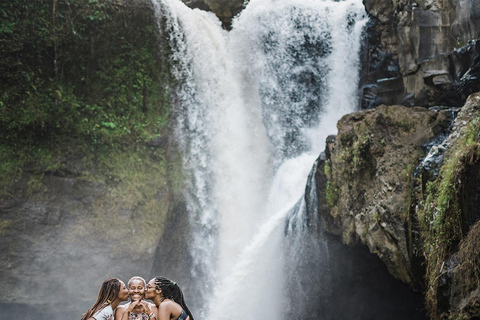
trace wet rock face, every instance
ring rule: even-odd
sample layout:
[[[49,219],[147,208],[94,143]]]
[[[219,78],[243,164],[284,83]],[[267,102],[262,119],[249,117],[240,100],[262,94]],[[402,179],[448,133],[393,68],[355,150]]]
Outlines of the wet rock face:
[[[432,319],[463,316],[470,318],[479,316],[480,294],[480,282],[478,278],[480,262],[478,251],[480,244],[480,211],[478,205],[480,161],[479,145],[480,93],[471,94],[462,108],[435,108],[427,109],[418,107],[384,106],[344,116],[338,123],[338,135],[328,137],[325,158],[319,158],[316,176],[319,210],[327,232],[341,236],[344,243],[352,245],[362,242],[383,261],[392,275],[403,282],[419,288],[426,294],[427,309]]]
[[[197,8],[215,13],[222,23],[225,29],[230,29],[232,20],[244,7],[245,1],[241,0],[182,0],[186,5],[192,8]]]
[[[442,261],[443,268],[438,275],[438,285],[436,289],[437,305],[437,313],[460,315],[470,319],[477,319],[480,315],[480,281],[478,277],[480,262],[478,251],[480,244],[480,210],[478,204],[479,192],[480,156],[478,152],[479,144],[478,124],[480,117],[480,93],[469,95],[466,103],[460,111],[452,128],[452,132],[445,141],[448,146],[445,152],[445,162],[452,158],[458,157],[461,161],[455,166],[457,184],[449,187],[456,191],[455,195],[458,205],[458,218],[459,230],[455,237],[456,244],[448,249],[446,256]],[[470,136],[470,140],[466,140],[465,136]]]
[[[424,105],[441,105],[462,106],[468,95],[479,90],[477,78],[478,60],[478,48],[476,42],[468,42],[477,38],[480,27],[479,0],[466,0],[454,2],[435,0],[414,2],[409,0],[390,1],[382,0],[364,0],[365,6],[373,21],[367,31],[369,35],[367,49],[368,54],[365,63],[368,67],[363,86],[363,108],[370,108],[381,104]]]
[[[118,277],[124,281],[135,275],[152,276],[151,273],[157,240],[144,247],[140,240],[140,224],[135,222],[146,219],[147,212],[142,205],[133,210],[118,196],[116,202],[120,205],[113,213],[103,209],[102,204],[114,190],[103,182],[93,182],[71,177],[64,177],[46,174],[41,179],[33,180],[27,175],[16,184],[14,196],[0,202],[0,267],[0,279],[4,291],[0,305],[0,314],[14,315],[18,313],[23,319],[61,319],[54,305],[64,304],[63,312],[68,312],[77,318],[91,306],[95,300],[102,281],[110,277]],[[33,181],[42,185],[40,189],[30,194],[28,184]],[[159,192],[157,205],[163,207],[166,203],[166,197]],[[126,230],[108,226],[117,225],[114,220],[122,220]],[[116,239],[109,239],[104,236],[116,233]],[[128,239],[124,242],[117,242],[120,238]],[[76,301],[72,305],[72,297]]]
[[[326,223],[327,231],[342,236],[345,243],[354,245],[358,240],[367,245],[371,252],[379,256],[393,276],[405,283],[413,285],[421,282],[421,274],[415,274],[415,256],[418,230],[409,212],[410,177],[423,155],[423,145],[448,127],[450,121],[445,111],[436,112],[417,107],[409,108],[398,106],[381,106],[376,109],[364,111],[344,116],[338,123],[338,136],[327,139],[326,160],[320,164],[317,171],[320,211]]]

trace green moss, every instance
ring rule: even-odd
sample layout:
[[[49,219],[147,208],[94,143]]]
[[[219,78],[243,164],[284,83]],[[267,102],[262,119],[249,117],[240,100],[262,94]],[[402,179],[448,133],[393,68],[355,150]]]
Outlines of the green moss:
[[[369,137],[366,135],[362,135],[351,141],[351,143],[345,145],[343,149],[338,158],[338,161],[344,163],[345,165],[342,171],[342,175],[346,178],[351,178],[355,174],[359,173],[364,169],[368,168],[368,154],[371,142]]]
[[[427,284],[426,298],[431,317],[435,319],[438,315],[437,300],[438,282],[444,262],[449,254],[458,244],[462,237],[462,230],[461,211],[459,203],[460,193],[460,178],[467,164],[471,159],[480,157],[480,150],[478,146],[479,122],[479,118],[477,114],[474,119],[464,128],[459,139],[449,153],[449,157],[445,161],[440,170],[439,177],[433,182],[428,183],[424,204],[418,213],[418,218],[421,224],[422,234],[424,241],[424,250],[427,260],[427,272],[426,276]]]
[[[326,185],[326,199],[328,206],[333,207],[338,203],[339,198],[340,194],[340,190],[338,186],[333,182],[332,181],[328,181]]]
[[[396,126],[405,132],[409,132],[413,129],[414,125],[413,123],[406,121],[402,121],[400,122],[396,122]]]
[[[43,182],[44,175],[43,173],[41,174],[32,174],[29,176],[29,180],[27,184],[27,196],[31,197],[36,193],[48,190]]]
[[[169,194],[166,176],[166,167],[161,153],[145,148],[136,149],[114,150],[108,156],[104,154],[98,161],[98,167],[103,175],[86,176],[85,179],[98,179],[102,177],[107,184],[107,194],[97,199],[92,209],[91,215],[83,217],[72,237],[76,238],[90,234],[94,234],[96,238],[109,243],[115,243],[112,247],[112,254],[130,254],[135,255],[155,247],[162,232],[164,223],[169,206]],[[135,236],[135,246],[131,245],[131,238]]]
[[[0,235],[4,236],[7,231],[8,231],[10,227],[14,222],[13,220],[0,220]]]
[[[331,175],[332,171],[331,165],[329,161],[326,161],[324,165],[324,172],[327,178],[327,179],[331,179]]]

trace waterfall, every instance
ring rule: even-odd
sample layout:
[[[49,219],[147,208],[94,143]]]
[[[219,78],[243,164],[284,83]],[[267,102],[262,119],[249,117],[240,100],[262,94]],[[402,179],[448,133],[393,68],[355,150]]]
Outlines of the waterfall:
[[[173,73],[178,82],[175,105],[177,139],[183,151],[185,169],[190,176],[186,195],[193,235],[191,244],[192,264],[192,278],[200,277],[205,305],[197,314],[196,319],[282,319],[290,297],[283,292],[290,287],[285,275],[301,257],[293,260],[285,255],[285,244],[292,236],[285,237],[286,221],[293,216],[297,219],[305,219],[304,192],[308,174],[320,151],[324,149],[326,136],[336,132],[335,124],[343,114],[354,111],[358,100],[359,57],[361,34],[367,18],[361,0],[328,1],[320,0],[251,0],[244,11],[234,20],[231,32],[224,31],[214,14],[186,7],[180,0],[152,0],[159,21],[165,21],[172,50]],[[300,243],[304,229],[288,232]]]

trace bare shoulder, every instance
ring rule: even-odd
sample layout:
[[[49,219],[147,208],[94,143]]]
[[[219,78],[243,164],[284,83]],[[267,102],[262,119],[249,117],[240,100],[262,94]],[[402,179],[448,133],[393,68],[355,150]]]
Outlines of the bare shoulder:
[[[174,301],[169,299],[165,299],[159,306],[159,309],[168,308],[166,309],[175,308],[176,305],[178,304]]]
[[[160,304],[159,309],[160,310],[166,310],[170,312],[175,314],[176,313],[181,312],[182,308],[178,303],[172,300],[168,299],[166,299]]]
[[[129,303],[125,304],[123,304],[118,306],[115,310],[117,312],[124,312],[124,310],[128,307]]]
[[[158,310],[157,306],[153,303],[149,303],[149,305],[150,309],[156,312],[158,311]]]
[[[170,299],[165,299],[165,300],[161,302],[160,307],[163,306],[169,306],[177,303]]]
[[[115,319],[120,319],[123,315],[124,314],[127,307],[127,304],[123,304],[125,305],[119,305],[115,310]]]

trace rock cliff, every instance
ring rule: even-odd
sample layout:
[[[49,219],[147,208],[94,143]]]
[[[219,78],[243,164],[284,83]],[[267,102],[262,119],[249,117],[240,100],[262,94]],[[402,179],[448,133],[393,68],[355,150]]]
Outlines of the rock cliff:
[[[480,29],[479,3],[474,0],[450,1],[438,0],[421,1],[399,0],[365,0],[364,4],[371,18],[371,23],[368,30],[368,46],[366,54],[366,70],[363,88],[363,108],[369,108],[380,104],[427,105],[439,105],[462,106],[468,95],[479,90],[478,77],[478,62],[479,49],[475,40]]]
[[[243,10],[246,2],[242,0],[182,0],[186,5],[192,8],[197,8],[215,13],[222,23],[225,29],[230,29],[232,20],[235,16]]]
[[[354,244],[358,238],[384,261],[392,274],[403,282],[413,284],[416,280],[411,266],[413,230],[408,212],[409,208],[408,197],[410,177],[425,152],[423,145],[447,128],[450,121],[445,111],[435,112],[420,108],[408,108],[400,106],[381,106],[374,110],[363,111],[345,116],[338,122],[339,135],[327,139],[326,159],[318,173],[326,176],[327,185],[321,187],[326,205],[332,208],[321,212],[330,212],[325,217],[329,231],[343,236],[343,241],[348,244]]]
[[[351,245],[360,241],[383,260],[392,275],[415,289],[424,291],[432,320],[446,316],[478,316],[479,288],[478,273],[480,266],[473,246],[477,245],[479,215],[475,205],[479,189],[475,178],[478,174],[478,150],[480,146],[478,118],[479,94],[473,94],[461,110],[452,127],[451,120],[455,115],[457,109],[430,110],[418,107],[384,106],[344,116],[338,123],[338,135],[328,137],[325,160],[320,161],[316,175],[322,216],[328,232],[343,236],[343,242]]]
[[[367,31],[362,85],[363,97],[361,107],[377,109],[345,116],[338,122],[338,135],[327,138],[326,159],[320,162],[317,172],[317,180],[322,214],[327,231],[341,236],[346,244],[361,242],[384,261],[392,275],[425,294],[427,306],[431,319],[479,317],[479,266],[476,252],[472,247],[478,243],[478,209],[474,209],[479,190],[475,178],[478,174],[478,94],[469,95],[480,90],[479,71],[479,44],[476,40],[480,28],[479,1],[414,1],[364,0],[365,7],[371,18]],[[462,107],[453,127],[448,124],[457,112],[453,107]],[[413,106],[439,106],[449,106],[424,109]],[[386,106],[400,104],[410,107]]]

